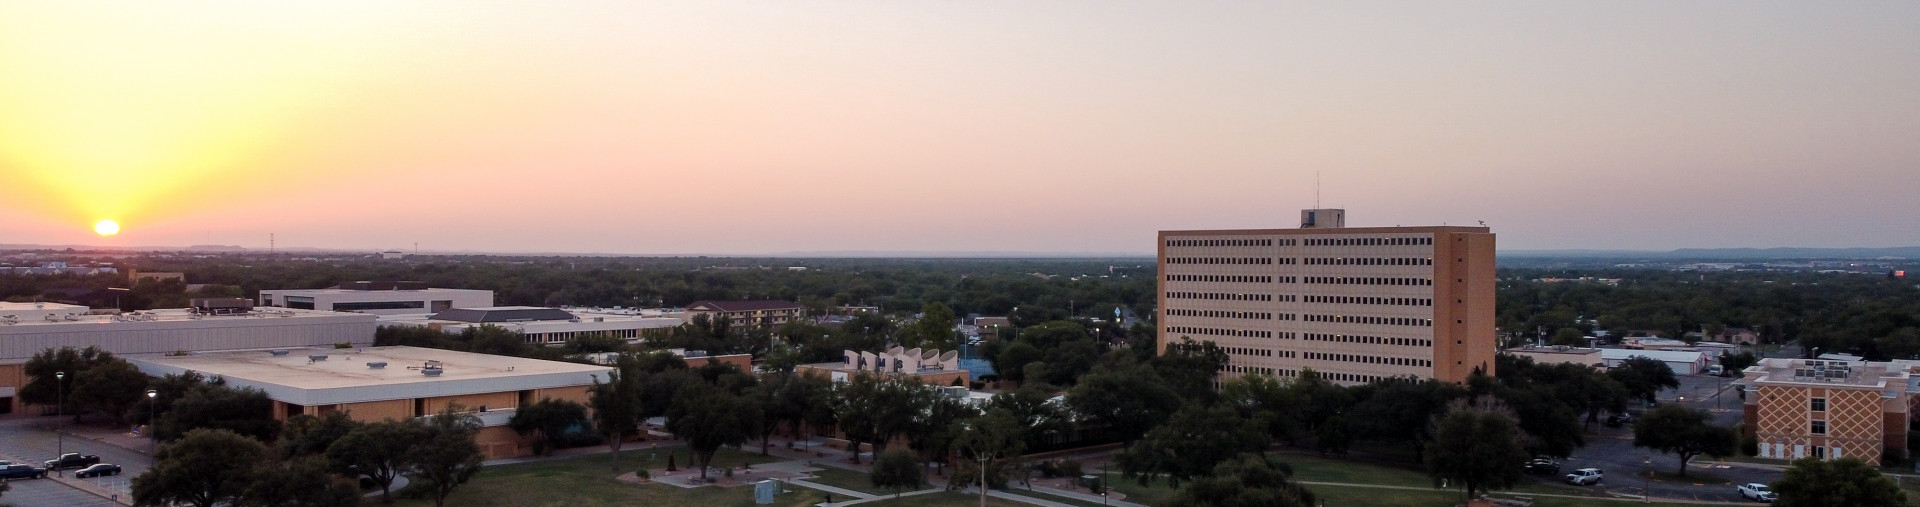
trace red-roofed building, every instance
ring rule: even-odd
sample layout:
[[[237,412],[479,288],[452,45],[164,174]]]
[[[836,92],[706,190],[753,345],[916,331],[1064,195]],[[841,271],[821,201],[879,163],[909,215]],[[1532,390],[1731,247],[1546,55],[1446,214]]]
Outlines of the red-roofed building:
[[[727,301],[704,300],[695,302],[685,307],[685,318],[690,320],[696,316],[704,314],[712,318],[725,315],[735,325],[762,327],[769,328],[782,325],[800,316],[802,308],[798,303],[781,300],[749,300]]]

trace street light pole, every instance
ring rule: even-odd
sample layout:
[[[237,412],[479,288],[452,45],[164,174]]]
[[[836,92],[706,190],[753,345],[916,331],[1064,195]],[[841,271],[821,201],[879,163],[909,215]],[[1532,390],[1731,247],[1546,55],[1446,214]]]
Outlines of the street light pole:
[[[156,405],[157,401],[157,390],[150,389],[145,393],[149,399],[149,423],[142,433],[149,438],[150,444],[150,453],[157,445],[154,439],[152,427],[157,409]]]
[[[64,454],[64,443],[63,434],[61,430],[63,426],[64,412],[64,371],[56,371],[56,430],[58,454]]]
[[[981,494],[980,499],[980,506],[985,507],[987,495],[987,473],[986,468],[989,460],[988,456],[980,453],[979,457],[981,464],[979,469]]]
[[[1653,472],[1651,468],[1651,459],[1650,454],[1643,457],[1643,471],[1646,475],[1643,476],[1643,503],[1650,503],[1651,492],[1650,489],[1650,482]]]

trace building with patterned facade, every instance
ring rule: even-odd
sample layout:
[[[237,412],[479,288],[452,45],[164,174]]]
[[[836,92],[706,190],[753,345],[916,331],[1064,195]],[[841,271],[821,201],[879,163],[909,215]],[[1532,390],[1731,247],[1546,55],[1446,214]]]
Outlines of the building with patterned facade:
[[[1353,384],[1394,377],[1432,378],[1463,383],[1476,369],[1492,375],[1497,347],[1495,332],[1495,235],[1485,227],[1345,227],[1344,209],[1303,210],[1299,229],[1202,230],[1160,231],[1158,239],[1160,350],[1185,339],[1216,342],[1230,354],[1226,376],[1256,374],[1290,378],[1309,368],[1338,383]]]
[[[1871,362],[1838,360],[1770,358],[1746,369],[1741,383],[1745,389],[1743,433],[1758,440],[1760,458],[1788,460],[1810,457],[1828,459],[1855,457],[1878,466],[1884,449],[1903,457],[1916,402],[1920,402],[1920,376],[1914,376],[1920,361]]]

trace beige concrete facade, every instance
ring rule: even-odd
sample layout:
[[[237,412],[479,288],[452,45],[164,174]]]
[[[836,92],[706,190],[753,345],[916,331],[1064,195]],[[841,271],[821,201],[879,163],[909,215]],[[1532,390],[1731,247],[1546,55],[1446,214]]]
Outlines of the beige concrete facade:
[[[1494,333],[1495,237],[1486,227],[1412,227],[1165,231],[1158,234],[1160,350],[1184,338],[1217,343],[1229,351],[1228,375],[1260,374],[1292,378],[1308,367],[1339,383],[1354,384],[1390,377],[1419,377],[1463,383],[1476,368],[1492,375],[1497,342]]]

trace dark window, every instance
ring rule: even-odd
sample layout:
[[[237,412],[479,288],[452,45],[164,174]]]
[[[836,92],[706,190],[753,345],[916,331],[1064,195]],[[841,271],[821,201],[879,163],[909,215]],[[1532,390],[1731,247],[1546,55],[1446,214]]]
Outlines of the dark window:
[[[1826,411],[1826,400],[1823,398],[1812,398],[1810,401],[1810,410],[1816,412],[1822,412]]]

